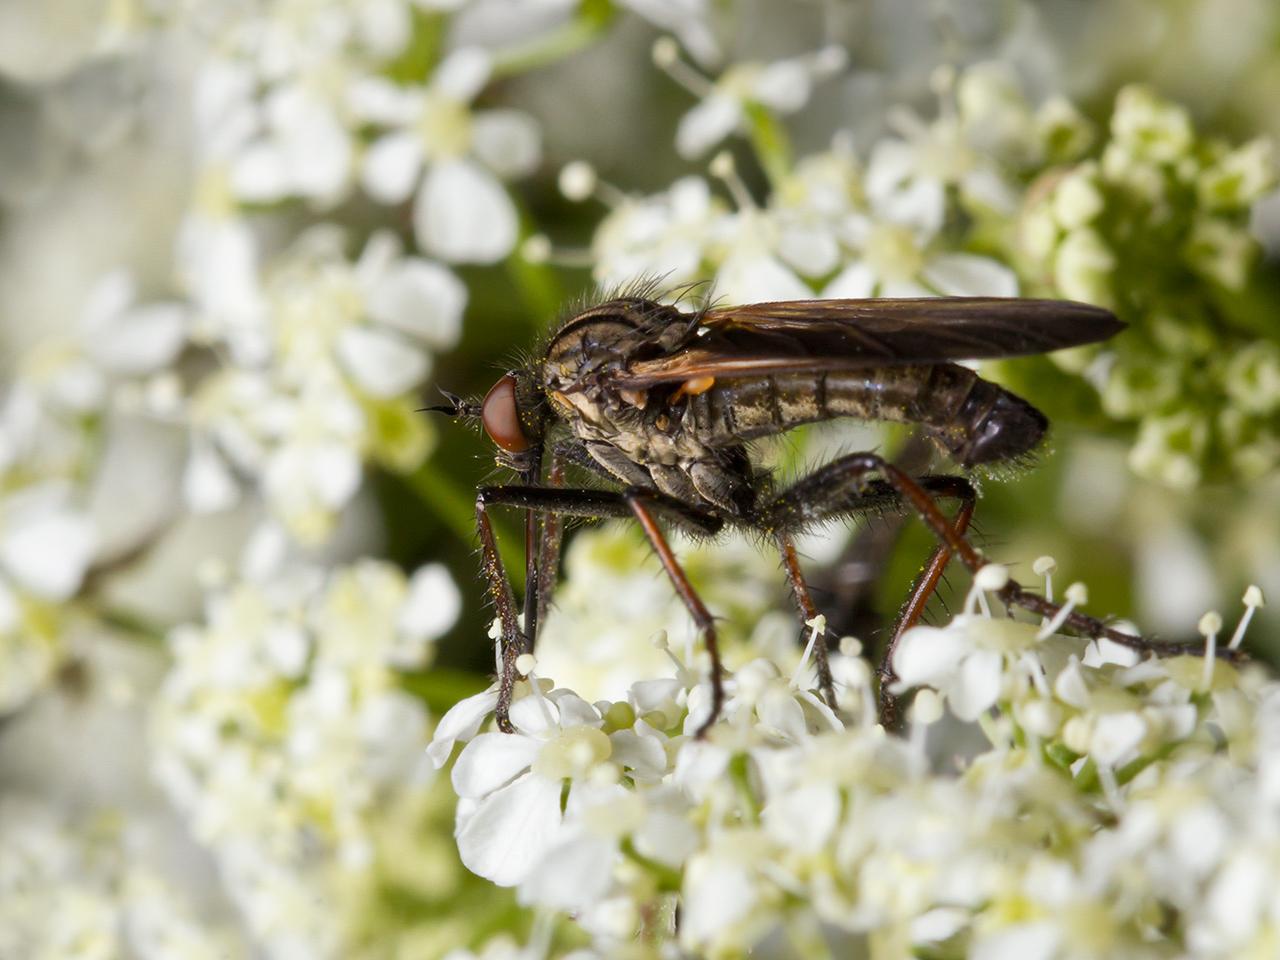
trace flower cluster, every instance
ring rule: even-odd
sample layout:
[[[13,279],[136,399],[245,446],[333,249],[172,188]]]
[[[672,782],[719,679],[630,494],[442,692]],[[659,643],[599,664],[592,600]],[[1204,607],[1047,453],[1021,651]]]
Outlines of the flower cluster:
[[[231,930],[201,921],[192,905],[176,893],[163,871],[140,854],[146,849],[129,835],[132,825],[108,817],[72,823],[35,797],[9,794],[0,803],[0,955],[85,960],[128,955],[147,960],[214,960],[234,954],[238,943]]]
[[[595,194],[612,208],[597,231],[590,256],[597,281],[613,287],[639,275],[660,275],[674,284],[712,278],[715,295],[737,302],[824,297],[964,295],[1013,296],[1019,291],[1015,273],[1001,261],[966,248],[981,246],[984,225],[1017,209],[1017,176],[1036,161],[1076,152],[1087,139],[1087,122],[1059,100],[1033,111],[1006,89],[1012,82],[1000,70],[975,68],[958,79],[944,71],[939,81],[943,111],[930,123],[902,110],[892,117],[899,134],[878,142],[863,163],[843,132],[836,135],[830,148],[795,161],[759,87],[779,87],[778,97],[801,103],[809,96],[808,75],[799,63],[785,62],[750,71],[751,85],[737,94],[751,109],[730,98],[719,83],[683,122],[678,140],[713,143],[737,126],[751,123],[759,162],[769,176],[770,193],[765,203],[756,203],[725,152],[713,159],[710,172],[725,182],[733,205],[722,203],[703,177],[686,177],[654,196],[630,197],[597,179],[586,164],[572,164],[561,174],[561,189],[574,200]],[[658,61],[672,70],[673,52],[660,44]],[[814,61],[825,69],[837,67],[830,56]]]
[[[1211,614],[1202,625],[1212,636],[1209,656],[1143,660],[1126,648],[1056,634],[1057,625],[991,617],[985,597],[943,627],[917,627],[905,636],[893,659],[901,692],[927,684],[915,695],[906,736],[887,734],[869,708],[870,676],[862,659],[836,656],[838,711],[765,658],[745,662],[731,673],[726,709],[705,740],[692,737],[708,707],[706,680],[679,666],[673,678],[636,681],[623,700],[588,701],[540,676],[527,661],[510,714],[517,733],[481,732],[498,696],[494,689],[461,702],[442,718],[429,753],[441,765],[462,742],[451,772],[459,798],[457,842],[466,866],[540,909],[568,915],[592,939],[592,955],[664,956],[671,945],[696,956],[836,954],[1026,957],[1262,955],[1280,907],[1267,893],[1280,869],[1280,838],[1275,829],[1276,708],[1280,692],[1259,668],[1214,663],[1211,649],[1222,620]]]
[[[153,707],[154,773],[226,877],[230,895],[259,942],[274,956],[340,955],[377,901],[384,848],[377,842],[377,824],[414,800],[428,783],[417,775],[429,721],[421,701],[404,690],[400,677],[427,664],[434,639],[451,625],[459,610],[458,591],[442,567],[425,566],[409,580],[391,565],[370,560],[330,571],[290,567],[269,575],[213,588],[204,624],[176,629],[171,640],[174,663]]]
[[[371,236],[355,263],[347,259],[342,231],[319,225],[303,235],[245,284],[244,309],[202,311],[199,335],[229,360],[193,385],[184,418],[191,428],[191,455],[183,485],[188,506],[202,512],[226,509],[240,498],[241,476],[257,480],[269,508],[297,539],[313,543],[323,539],[360,484],[363,461],[370,460],[403,472],[417,467],[428,452],[429,435],[414,410],[416,391],[430,372],[431,350],[445,349],[457,342],[467,293],[460,281],[440,264],[404,253],[395,237],[384,232]]]
[[[1140,86],[1122,89],[1116,100],[1108,136],[1095,159],[1047,170],[1030,186],[1019,230],[1016,256],[1032,290],[1106,305],[1132,327],[1103,352],[1084,350],[1059,354],[1058,363],[1097,385],[1104,411],[1114,419],[1138,425],[1129,463],[1136,472],[1182,490],[1225,477],[1255,478],[1273,469],[1280,455],[1280,344],[1266,333],[1274,307],[1256,291],[1258,244],[1249,231],[1251,208],[1277,181],[1271,143],[1260,138],[1239,146],[1197,135],[1187,111]]]

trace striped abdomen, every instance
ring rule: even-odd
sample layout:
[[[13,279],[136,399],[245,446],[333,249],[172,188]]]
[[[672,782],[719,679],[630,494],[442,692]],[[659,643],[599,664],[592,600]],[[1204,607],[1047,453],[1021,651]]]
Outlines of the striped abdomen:
[[[917,424],[958,462],[967,466],[1004,460],[1026,452],[1038,444],[1048,425],[1041,413],[1017,396],[980,378],[971,370],[953,363],[918,366],[892,366],[844,372],[782,374],[763,377],[720,378],[707,390],[689,398],[685,421],[707,445],[720,446],[783,432],[797,425],[841,417]]]

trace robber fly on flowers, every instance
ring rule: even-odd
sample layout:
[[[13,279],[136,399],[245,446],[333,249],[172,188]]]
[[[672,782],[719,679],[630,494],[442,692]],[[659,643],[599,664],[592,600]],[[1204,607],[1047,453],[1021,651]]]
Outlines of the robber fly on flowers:
[[[519,484],[480,488],[475,509],[485,571],[503,635],[497,725],[506,731],[518,656],[532,650],[558,565],[563,518],[631,518],[640,525],[700,632],[710,658],[711,709],[699,736],[718,718],[725,696],[715,621],[684,573],[663,532],[666,526],[709,537],[728,527],[746,528],[777,545],[802,620],[817,616],[793,543],[798,532],[824,521],[897,507],[915,512],[939,540],[899,615],[879,673],[884,704],[894,643],[918,618],[953,555],[974,573],[987,562],[965,539],[977,494],[964,474],[911,476],[871,451],[841,456],[781,489],[751,456],[750,442],[806,424],[842,417],[913,424],[963,472],[1024,458],[1042,439],[1049,423],[1035,407],[956,361],[1031,355],[1108,339],[1124,327],[1108,310],[1075,302],[992,298],[813,300],[710,307],[687,312],[642,293],[602,301],[565,319],[532,363],[504,374],[479,404],[455,398],[433,410],[480,419],[503,464],[519,473]],[[502,504],[526,513],[526,583],[522,621],[496,545],[488,510]],[[1187,652],[1112,629],[1098,620],[1071,610],[1064,625],[1086,635],[1146,650]],[[1061,608],[1009,580],[997,593],[1003,602],[1046,617]],[[825,642],[814,644],[818,684],[830,706],[837,706]],[[564,465],[573,463],[606,481],[604,488],[563,487]],[[950,517],[939,504],[956,504]]]

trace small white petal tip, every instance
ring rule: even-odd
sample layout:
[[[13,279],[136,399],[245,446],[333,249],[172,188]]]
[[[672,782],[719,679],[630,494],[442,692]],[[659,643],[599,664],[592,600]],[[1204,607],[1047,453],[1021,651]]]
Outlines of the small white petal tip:
[[[839,640],[839,652],[843,655],[849,657],[857,657],[861,655],[863,648],[861,641],[852,636],[845,636]]]

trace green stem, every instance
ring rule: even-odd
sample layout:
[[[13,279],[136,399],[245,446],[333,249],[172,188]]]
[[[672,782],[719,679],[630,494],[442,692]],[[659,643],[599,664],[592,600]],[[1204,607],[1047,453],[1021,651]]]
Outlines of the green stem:
[[[792,167],[792,150],[786,130],[774,114],[762,105],[749,103],[746,107],[749,137],[758,159],[774,191],[778,190],[789,175]]]
[[[401,687],[423,702],[439,716],[461,700],[484,690],[488,684],[488,678],[470,672],[433,667],[423,671],[400,674]]]
[[[498,78],[511,76],[552,64],[588,46],[606,31],[618,13],[610,0],[582,0],[574,17],[568,22],[525,43],[514,45],[500,52],[493,62],[493,76]]]
[[[402,476],[410,489],[465,543],[474,544],[476,537],[474,492],[464,490],[449,476],[432,465],[430,461],[413,472]],[[523,547],[523,538],[505,529],[505,525],[494,520],[495,534],[501,559],[514,586],[519,587],[523,581],[525,562]]]
[[[511,199],[516,206],[520,222],[520,241],[504,263],[505,270],[518,293],[535,328],[539,330],[558,316],[565,299],[559,278],[551,265],[544,262],[534,262],[524,257],[522,251],[524,241],[537,232],[536,225],[531,215],[519,197],[513,194]]]

